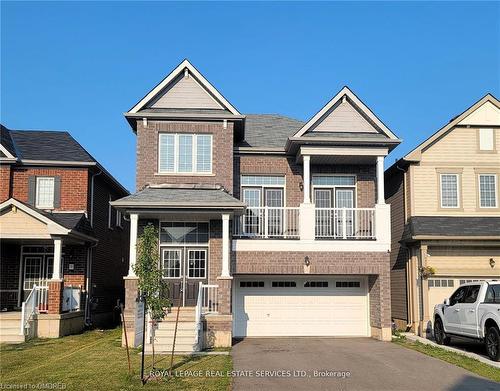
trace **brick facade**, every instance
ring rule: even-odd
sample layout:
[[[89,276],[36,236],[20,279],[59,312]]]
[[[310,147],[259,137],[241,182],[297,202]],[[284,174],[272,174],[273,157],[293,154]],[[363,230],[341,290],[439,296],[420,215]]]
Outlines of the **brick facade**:
[[[88,168],[63,168],[57,167],[53,168],[45,167],[32,167],[21,166],[12,168],[11,179],[11,196],[20,201],[28,203],[28,185],[29,177],[34,176],[52,176],[61,178],[61,190],[60,207],[53,210],[56,211],[84,211],[88,209],[88,192],[89,172]]]
[[[298,252],[276,251],[239,251],[232,254],[232,268],[235,275],[239,274],[268,275],[278,274],[293,275],[309,275],[304,273],[304,260],[307,255],[311,264],[308,269],[310,275],[369,275],[368,279],[370,299],[370,323],[372,327],[385,328],[391,327],[390,298],[390,281],[389,254],[385,252]]]
[[[5,201],[9,199],[10,197],[10,193],[11,171],[11,166],[8,164],[4,164],[0,165],[0,203]]]
[[[286,206],[293,207],[299,206],[303,201],[303,191],[300,189],[303,182],[303,170],[302,165],[297,164],[294,157],[259,155],[238,155],[234,157],[234,196],[240,199],[240,175],[282,175],[286,176]],[[375,194],[376,188],[376,165],[312,165],[311,167],[311,176],[315,174],[347,174],[356,175],[357,180],[356,187],[356,207],[363,208],[371,208],[375,206],[376,198]]]
[[[223,121],[211,122],[149,121],[145,128],[141,120],[137,120],[137,144],[136,187],[137,191],[149,184],[178,183],[186,184],[201,183],[215,185],[222,185],[227,191],[231,192],[233,187],[233,123],[228,121],[227,129],[223,129]],[[212,150],[213,160],[212,175],[158,175],[158,141],[160,132],[183,133],[212,134],[213,146]]]

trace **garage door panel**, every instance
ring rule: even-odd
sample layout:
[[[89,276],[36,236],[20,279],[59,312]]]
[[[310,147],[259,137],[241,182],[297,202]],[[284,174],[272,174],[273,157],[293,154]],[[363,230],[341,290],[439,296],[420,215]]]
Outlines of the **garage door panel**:
[[[365,282],[358,288],[336,288],[333,279],[329,279],[329,288],[303,288],[303,281],[297,281],[296,287],[282,288],[271,288],[271,280],[266,280],[265,288],[241,288],[236,284],[234,320],[234,333],[235,337],[256,336],[369,336],[368,317],[368,301]]]

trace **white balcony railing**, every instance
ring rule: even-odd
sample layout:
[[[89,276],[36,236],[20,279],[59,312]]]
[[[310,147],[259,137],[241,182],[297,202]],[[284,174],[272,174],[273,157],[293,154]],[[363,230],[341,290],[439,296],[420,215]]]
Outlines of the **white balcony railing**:
[[[315,215],[315,237],[319,239],[375,239],[375,208],[316,208]]]
[[[244,214],[235,220],[234,227],[234,236],[238,237],[273,238],[288,238],[299,239],[299,217],[300,215],[298,207],[250,207],[246,209]]]

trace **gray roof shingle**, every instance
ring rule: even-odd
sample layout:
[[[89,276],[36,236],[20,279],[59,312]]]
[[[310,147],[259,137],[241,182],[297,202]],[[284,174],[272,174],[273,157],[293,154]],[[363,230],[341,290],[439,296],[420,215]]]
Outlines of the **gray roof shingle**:
[[[30,160],[84,162],[93,163],[97,161],[67,132],[63,131],[41,131],[19,130],[11,130],[9,131],[19,158],[23,160]]]
[[[2,125],[0,125],[0,144],[11,154],[15,157],[17,156],[15,149],[14,144],[11,137],[10,132],[7,128]],[[2,157],[5,157],[5,154],[2,153]]]
[[[244,208],[244,203],[230,195],[223,190],[218,188],[190,187],[176,187],[170,186],[168,187],[149,187],[136,193],[112,202],[112,205],[118,207],[134,206],[139,207],[153,207],[151,206],[164,207],[183,208],[187,207],[206,208]]]
[[[458,236],[462,237],[469,236],[500,236],[500,217],[470,217],[426,216],[416,216],[411,218],[405,229],[403,239],[409,239],[415,236],[441,236],[445,237]]]
[[[246,114],[245,123],[245,139],[236,145],[242,147],[279,147],[284,148],[288,137],[294,134],[304,125],[303,121],[298,120],[288,117],[276,114]]]

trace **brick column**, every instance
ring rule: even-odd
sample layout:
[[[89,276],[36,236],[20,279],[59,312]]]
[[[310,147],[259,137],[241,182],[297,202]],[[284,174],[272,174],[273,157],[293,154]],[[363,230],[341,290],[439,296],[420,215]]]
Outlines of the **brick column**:
[[[138,296],[138,279],[135,277],[124,277],[125,287],[125,303],[124,308],[125,328],[127,333],[127,337],[129,346],[133,347],[137,347],[134,341],[135,339],[135,320],[136,316],[137,304],[136,300]],[[122,346],[125,346],[125,337],[126,336],[122,335]]]
[[[219,314],[227,315],[232,313],[231,308],[231,299],[232,281],[231,277],[227,278],[221,277],[217,277],[218,291],[218,310]]]
[[[60,314],[62,309],[63,282],[63,280],[49,280],[48,287],[48,314]]]

